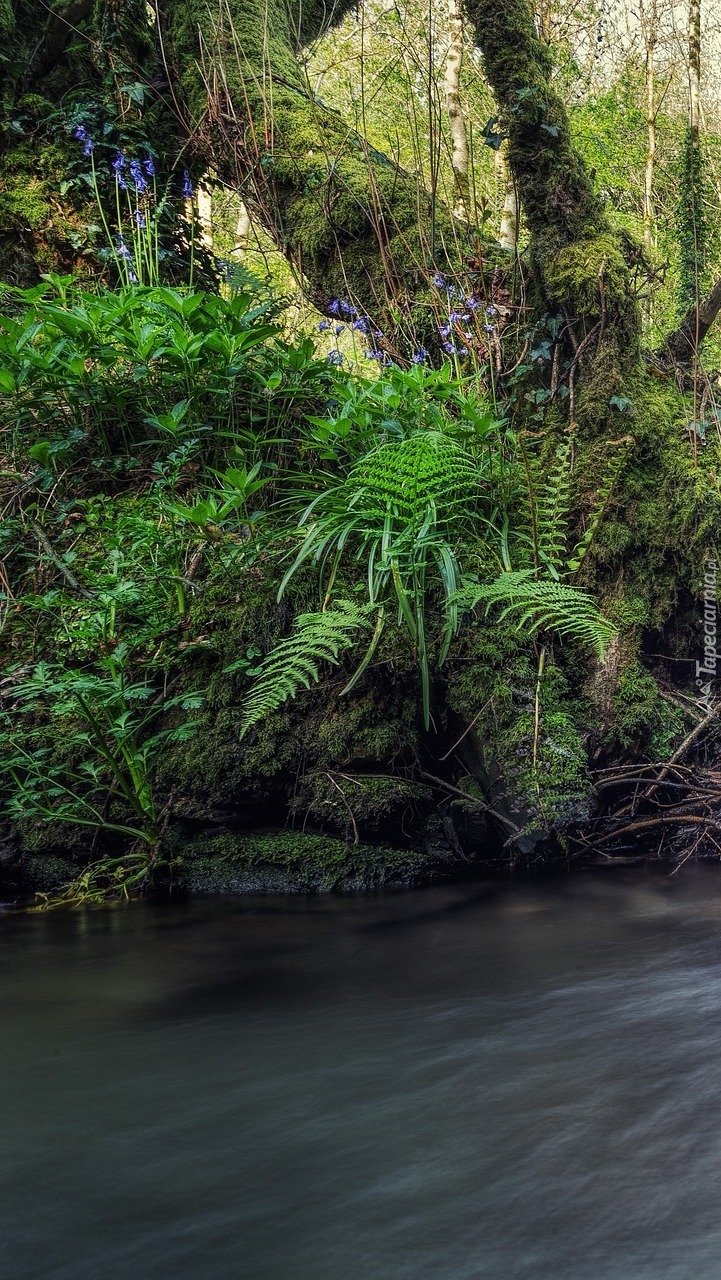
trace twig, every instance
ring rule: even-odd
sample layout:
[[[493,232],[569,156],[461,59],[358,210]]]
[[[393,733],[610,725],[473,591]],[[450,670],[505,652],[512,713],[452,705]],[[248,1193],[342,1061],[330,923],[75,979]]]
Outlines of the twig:
[[[62,575],[72,590],[85,599],[90,600],[94,598],[92,593],[85,588],[72,573],[62,559],[54,550],[43,528],[37,521],[33,520],[31,524],[39,543],[46,554]]]

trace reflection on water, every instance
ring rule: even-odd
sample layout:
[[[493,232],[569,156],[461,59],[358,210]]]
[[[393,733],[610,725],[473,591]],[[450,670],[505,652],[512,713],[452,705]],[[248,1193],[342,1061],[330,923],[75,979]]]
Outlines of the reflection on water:
[[[718,1280],[721,1268],[721,869],[689,869],[672,879],[614,872],[522,885],[458,885],[370,899],[239,900],[7,919],[0,923],[0,1272],[10,1280],[603,1280]]]

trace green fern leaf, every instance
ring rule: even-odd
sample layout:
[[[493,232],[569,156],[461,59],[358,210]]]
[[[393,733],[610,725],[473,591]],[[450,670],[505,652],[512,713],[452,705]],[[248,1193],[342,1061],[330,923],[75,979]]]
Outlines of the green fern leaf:
[[[534,634],[540,630],[550,630],[559,635],[571,637],[594,648],[602,661],[608,644],[615,634],[615,628],[599,611],[596,603],[589,594],[577,587],[550,579],[535,580],[532,570],[504,573],[492,583],[469,586],[458,593],[459,603],[468,610],[483,601],[487,607],[499,604],[503,606],[500,618],[515,614],[516,628]]]
[[[241,739],[250,728],[288,699],[294,697],[302,686],[308,688],[319,679],[320,662],[337,665],[340,653],[352,647],[358,631],[369,628],[368,606],[360,607],[349,601],[339,601],[330,611],[300,615],[295,621],[291,635],[277,645],[261,663],[258,674],[244,702],[240,733]]]

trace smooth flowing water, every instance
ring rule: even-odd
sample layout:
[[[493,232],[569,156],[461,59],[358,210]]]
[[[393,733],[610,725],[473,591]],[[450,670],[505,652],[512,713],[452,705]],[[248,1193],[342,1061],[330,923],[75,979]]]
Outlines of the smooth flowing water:
[[[9,1280],[652,1280],[719,1280],[721,1263],[721,869],[687,869],[674,878],[614,872],[517,885],[467,884],[376,898],[207,901],[0,920],[0,1273]]]

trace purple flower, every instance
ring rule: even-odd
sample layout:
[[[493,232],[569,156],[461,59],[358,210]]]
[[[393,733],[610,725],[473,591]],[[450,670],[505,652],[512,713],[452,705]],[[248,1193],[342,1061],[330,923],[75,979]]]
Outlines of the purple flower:
[[[493,316],[497,315],[497,308],[494,306],[489,306],[486,310],[486,314],[489,316]]]
[[[131,284],[138,284],[138,278],[134,271],[130,268],[128,272],[128,279]]]
[[[412,362],[415,364],[420,364],[425,362],[429,358],[430,352],[424,347],[422,347],[412,355]]]
[[[341,313],[346,316],[351,317],[357,316],[357,309],[346,301],[341,300],[339,304]]]
[[[126,163],[125,155],[119,151],[112,162],[111,166],[116,178],[117,183],[122,190],[127,190],[127,184],[123,173]]]
[[[472,295],[465,299],[466,304],[470,311],[476,311],[483,303]]]
[[[145,217],[139,209],[135,209],[133,212],[133,217],[139,229],[145,229],[146,225],[146,221]]]
[[[369,334],[370,330],[370,322],[368,316],[364,317],[360,317],[353,322],[352,329],[364,334]]]
[[[94,151],[94,143],[84,126],[78,126],[75,130],[73,135],[78,141],[82,141],[84,143],[83,150],[83,155],[88,156]]]
[[[444,276],[439,270],[432,276],[432,283],[436,288],[441,289],[446,285],[446,281]]]
[[[456,354],[456,348],[453,343],[447,341],[442,344],[443,349],[447,354],[452,355]]]
[[[116,237],[117,241],[117,249],[116,251],[119,257],[127,261],[131,261],[132,257],[131,253],[121,234]]]
[[[91,155],[94,150],[94,143],[88,132],[84,126],[80,125],[72,132],[75,139],[84,143],[83,150],[83,155],[87,156]]]
[[[438,325],[438,331],[442,338],[447,338],[450,336],[451,328],[450,324]]]
[[[183,170],[183,181],[182,194],[185,199],[191,199],[193,195],[193,188],[188,169]]]
[[[329,304],[328,309],[331,315],[335,316],[339,316],[341,307],[340,301],[336,298],[331,300]]]
[[[343,354],[339,350],[335,349],[329,353],[327,358],[329,364],[337,366],[342,365],[344,358]]]
[[[341,323],[335,326],[335,335],[339,335],[343,333],[345,329],[345,325]]]
[[[140,162],[136,159],[130,160],[129,170],[135,186],[137,194],[141,195],[148,189],[148,185],[145,179]]]
[[[467,314],[456,311],[452,311],[449,317],[451,324],[457,324],[466,321],[471,317]]]
[[[318,332],[323,332],[327,331],[330,327],[328,320],[324,319],[319,322],[318,327]]]
[[[153,179],[156,175],[153,158],[150,154],[147,154],[143,162],[146,174]]]
[[[486,333],[490,334],[494,333],[494,326],[492,325],[486,324],[483,326]]]

